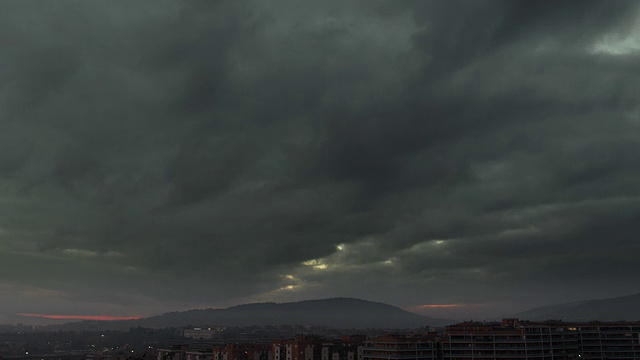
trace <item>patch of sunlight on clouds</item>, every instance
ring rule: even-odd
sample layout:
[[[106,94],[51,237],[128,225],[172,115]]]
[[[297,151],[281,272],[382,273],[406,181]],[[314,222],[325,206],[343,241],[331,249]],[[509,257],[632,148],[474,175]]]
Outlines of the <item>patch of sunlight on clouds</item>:
[[[303,262],[302,264],[306,266],[309,266],[316,270],[324,270],[328,268],[328,265],[319,260],[315,259],[314,259]]]
[[[620,56],[621,55],[625,55],[633,53],[640,51],[640,40],[637,35],[633,37],[628,37],[624,39],[616,39],[606,38],[598,42],[592,47],[591,52],[594,53],[601,53]]]
[[[635,25],[628,34],[607,34],[594,43],[589,50],[590,53],[611,55],[616,56],[620,56],[640,52],[640,15],[637,19]]]
[[[112,251],[105,252],[103,253],[94,251],[75,248],[68,248],[60,251],[60,254],[64,256],[79,258],[94,258],[101,257],[111,259],[123,258],[127,256],[123,253]]]
[[[97,252],[93,251],[74,248],[68,248],[61,251],[62,254],[65,255],[73,257],[88,258],[93,258],[98,256],[99,255]]]

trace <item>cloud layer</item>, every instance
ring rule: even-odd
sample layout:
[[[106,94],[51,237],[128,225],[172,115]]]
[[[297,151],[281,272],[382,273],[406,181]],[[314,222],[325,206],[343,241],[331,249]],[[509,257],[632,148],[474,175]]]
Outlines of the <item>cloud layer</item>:
[[[362,297],[443,315],[465,304],[481,316],[538,304],[633,293],[639,280],[640,156],[640,85],[633,76],[640,71],[638,3],[589,1],[327,1],[319,2],[197,1],[111,2],[70,0],[48,3],[25,1],[1,5],[0,14],[0,283],[0,307],[24,313],[93,313],[130,316],[196,306],[221,306],[245,301],[290,300],[336,296]]]

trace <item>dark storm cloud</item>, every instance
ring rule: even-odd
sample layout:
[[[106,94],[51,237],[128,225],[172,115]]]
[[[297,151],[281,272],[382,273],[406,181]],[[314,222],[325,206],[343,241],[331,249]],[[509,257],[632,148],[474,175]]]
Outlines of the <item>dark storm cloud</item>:
[[[637,280],[635,225],[639,210],[638,159],[640,127],[638,100],[638,10],[635,2],[557,1],[284,2],[276,3],[206,1],[138,3],[66,1],[44,5],[29,1],[2,7],[0,41],[5,52],[0,57],[0,248],[3,254],[0,282],[24,295],[39,292],[58,301],[61,308],[75,301],[111,309],[147,302],[159,309],[196,304],[227,304],[243,300],[290,299],[347,295],[408,305],[435,302],[483,303],[506,297],[563,300],[560,284],[577,287],[574,297],[621,293]]]

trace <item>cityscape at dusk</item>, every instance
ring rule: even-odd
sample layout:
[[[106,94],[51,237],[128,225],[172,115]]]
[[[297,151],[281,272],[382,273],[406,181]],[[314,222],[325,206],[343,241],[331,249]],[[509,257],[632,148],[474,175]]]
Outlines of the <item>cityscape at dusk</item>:
[[[640,359],[640,309],[640,22],[640,2],[628,0],[320,0],[140,0],[22,0],[0,2],[0,321],[0,359],[59,351],[83,358],[97,346],[129,356],[161,360],[417,360],[456,359],[482,335],[494,348],[468,352],[484,358],[541,358],[554,351],[558,360],[590,355]],[[206,351],[184,343],[193,327],[207,327]],[[406,345],[425,356],[412,359],[377,350]],[[63,335],[31,335],[40,331],[87,332],[65,341]],[[310,349],[304,357],[284,356],[293,345]],[[513,349],[500,348],[503,340],[523,342]],[[603,345],[603,337],[624,345]],[[239,338],[246,345],[228,345]]]

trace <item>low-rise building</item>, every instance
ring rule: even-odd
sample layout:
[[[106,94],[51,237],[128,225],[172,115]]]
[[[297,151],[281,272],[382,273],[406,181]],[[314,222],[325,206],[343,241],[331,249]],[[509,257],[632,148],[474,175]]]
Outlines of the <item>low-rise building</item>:
[[[315,336],[301,335],[292,339],[282,340],[274,340],[272,343],[272,352],[274,360],[321,360],[322,354],[323,340],[319,337]]]
[[[366,336],[355,336],[352,335],[348,336],[343,336],[342,338],[338,339],[324,341],[322,345],[321,356],[321,360],[363,360],[363,352],[364,344],[366,340]]]
[[[183,335],[186,339],[187,338],[202,340],[209,340],[213,339],[215,331],[213,329],[206,327],[208,328],[199,328],[187,329],[183,330]]]

